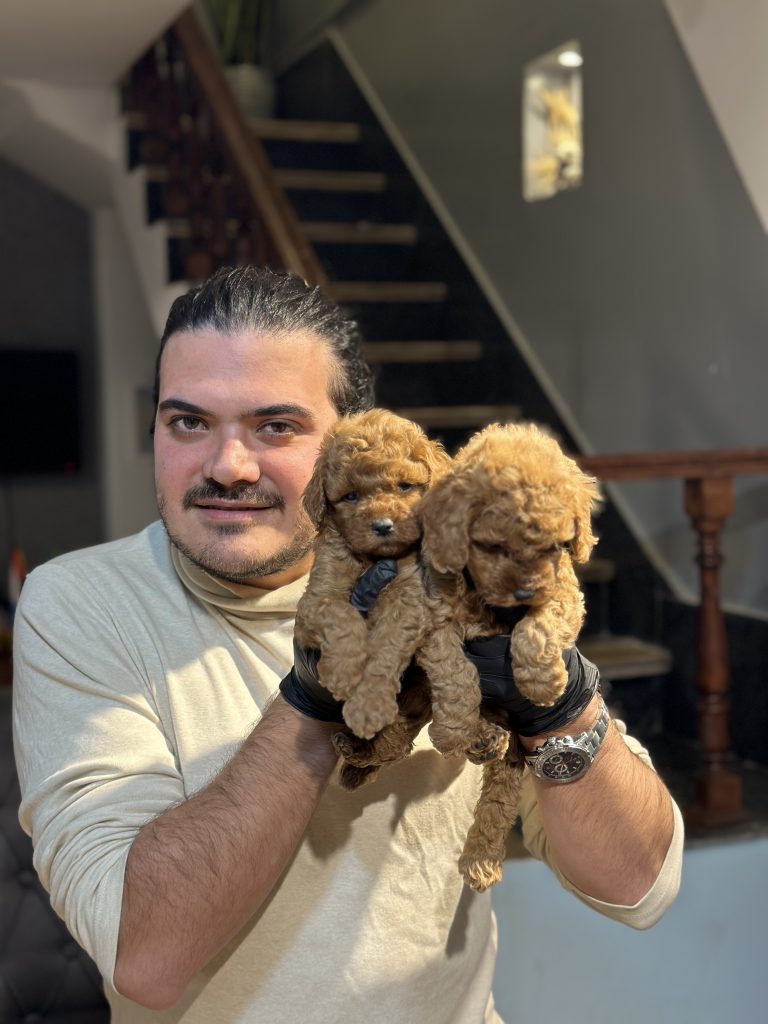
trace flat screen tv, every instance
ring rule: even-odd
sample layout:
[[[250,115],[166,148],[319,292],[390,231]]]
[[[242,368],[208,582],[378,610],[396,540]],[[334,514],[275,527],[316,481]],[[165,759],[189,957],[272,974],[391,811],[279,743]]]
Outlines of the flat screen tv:
[[[80,392],[78,354],[72,351],[0,349],[0,477],[51,474],[76,474],[81,467],[80,420]]]

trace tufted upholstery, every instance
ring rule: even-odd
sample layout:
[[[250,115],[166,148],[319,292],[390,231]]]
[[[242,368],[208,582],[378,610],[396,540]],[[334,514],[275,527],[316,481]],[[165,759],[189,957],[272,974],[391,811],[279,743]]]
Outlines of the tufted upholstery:
[[[19,791],[12,750],[11,725],[11,686],[0,687],[0,1024],[51,1022],[58,1024],[106,1024],[109,1020],[109,1010],[103,995],[101,979],[95,965],[73,940],[50,906],[49,898],[38,881],[32,865],[31,843],[18,824]]]

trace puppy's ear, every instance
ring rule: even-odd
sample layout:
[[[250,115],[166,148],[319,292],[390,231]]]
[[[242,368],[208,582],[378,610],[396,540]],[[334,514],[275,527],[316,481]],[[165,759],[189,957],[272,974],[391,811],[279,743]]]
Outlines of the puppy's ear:
[[[422,524],[422,551],[428,562],[441,572],[461,572],[467,563],[469,551],[469,526],[472,506],[462,482],[455,475],[448,474],[441,477],[427,492],[420,505],[420,513]]]
[[[302,499],[305,511],[316,528],[319,527],[327,511],[327,498],[324,485],[327,473],[333,437],[327,436],[322,446],[314,467],[313,473],[303,493]]]
[[[601,496],[597,481],[578,470],[580,479],[576,480],[574,508],[574,517],[575,535],[571,545],[571,555],[574,562],[581,564],[586,563],[597,540],[592,530],[592,514],[599,507]]]

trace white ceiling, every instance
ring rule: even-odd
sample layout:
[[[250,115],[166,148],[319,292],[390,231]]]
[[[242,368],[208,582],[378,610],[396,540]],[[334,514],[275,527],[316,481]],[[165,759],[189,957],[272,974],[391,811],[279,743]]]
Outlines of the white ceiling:
[[[94,86],[114,83],[142,52],[188,4],[190,0],[0,0],[0,78],[21,77],[70,86]]]

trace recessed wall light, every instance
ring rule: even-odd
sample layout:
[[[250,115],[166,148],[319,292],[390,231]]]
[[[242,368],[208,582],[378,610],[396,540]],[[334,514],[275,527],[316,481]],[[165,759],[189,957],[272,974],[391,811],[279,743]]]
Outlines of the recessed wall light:
[[[581,54],[574,50],[564,50],[559,54],[557,59],[559,64],[564,67],[573,68],[580,67],[583,63],[583,59]]]

